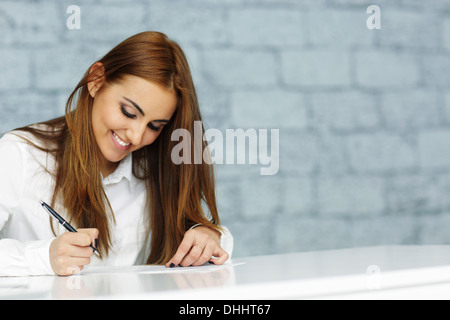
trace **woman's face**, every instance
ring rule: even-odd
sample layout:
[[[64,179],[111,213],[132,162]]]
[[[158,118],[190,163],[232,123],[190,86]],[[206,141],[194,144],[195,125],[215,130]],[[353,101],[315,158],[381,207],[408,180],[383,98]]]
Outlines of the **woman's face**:
[[[122,81],[109,85],[104,85],[98,93],[91,91],[91,96],[94,96],[92,115],[93,130],[96,141],[103,156],[102,172],[105,176],[113,172],[119,163],[126,155],[143,147],[152,144],[175,112],[177,101],[175,91],[166,89],[154,83],[135,76],[126,76]]]

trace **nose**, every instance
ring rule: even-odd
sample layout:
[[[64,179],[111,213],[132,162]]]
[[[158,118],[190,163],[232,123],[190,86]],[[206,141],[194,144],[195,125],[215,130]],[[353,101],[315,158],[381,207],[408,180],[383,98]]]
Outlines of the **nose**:
[[[142,143],[147,126],[145,125],[136,124],[135,126],[129,128],[126,133],[129,140],[133,145],[139,145]]]

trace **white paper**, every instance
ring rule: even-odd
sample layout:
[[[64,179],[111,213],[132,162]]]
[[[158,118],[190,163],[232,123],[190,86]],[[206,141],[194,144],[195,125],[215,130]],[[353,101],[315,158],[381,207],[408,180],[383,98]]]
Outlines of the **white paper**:
[[[216,265],[208,263],[200,266],[181,267],[177,266],[172,268],[168,268],[164,266],[156,265],[145,265],[123,266],[111,266],[93,267],[85,268],[81,273],[82,275],[99,274],[131,273],[136,274],[150,274],[173,273],[198,273],[211,272],[213,271],[245,264],[245,262],[235,263],[230,262],[222,265]]]

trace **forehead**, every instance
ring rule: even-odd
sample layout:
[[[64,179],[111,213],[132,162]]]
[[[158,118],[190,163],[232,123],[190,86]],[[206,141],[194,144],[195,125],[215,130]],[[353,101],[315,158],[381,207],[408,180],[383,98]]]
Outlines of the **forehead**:
[[[160,85],[142,78],[137,77],[135,76],[127,75],[117,82],[109,86],[111,93],[119,99],[127,98],[138,104],[140,108],[144,111],[145,115],[153,119],[162,119],[164,118],[169,119],[175,111],[177,103],[177,97],[174,89],[167,89]]]

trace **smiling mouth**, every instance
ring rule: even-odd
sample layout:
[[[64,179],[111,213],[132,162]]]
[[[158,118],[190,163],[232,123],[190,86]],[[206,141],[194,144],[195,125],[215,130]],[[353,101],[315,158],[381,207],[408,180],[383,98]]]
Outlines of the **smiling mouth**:
[[[113,137],[115,141],[116,143],[117,141],[117,144],[123,148],[127,149],[128,148],[131,146],[131,143],[127,143],[125,142],[121,139],[119,137],[113,130],[112,132]]]

